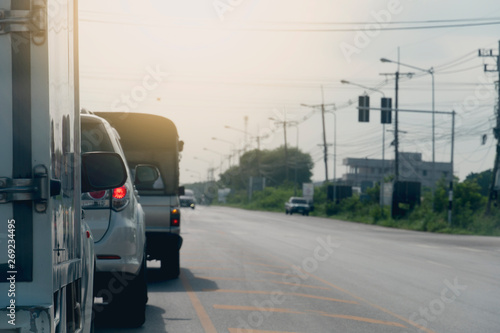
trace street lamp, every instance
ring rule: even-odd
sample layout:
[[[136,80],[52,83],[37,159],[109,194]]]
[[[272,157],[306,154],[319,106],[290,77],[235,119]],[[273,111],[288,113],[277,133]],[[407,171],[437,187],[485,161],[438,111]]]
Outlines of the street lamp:
[[[425,72],[431,75],[432,81],[432,166],[433,170],[432,174],[433,180],[435,176],[435,91],[434,70],[432,66],[430,69],[425,69],[411,65],[405,64],[398,61],[394,61],[386,58],[381,58],[380,61],[385,62],[394,63],[406,67],[411,68]],[[434,183],[433,190],[435,186]]]
[[[245,139],[244,152],[246,152],[246,148],[247,144],[246,141],[246,137],[247,135],[251,137],[249,138],[254,138],[248,131],[239,129],[228,125],[223,126],[227,129],[231,129],[245,134]],[[259,137],[255,137],[257,138],[258,150],[260,150],[260,142]]]
[[[198,175],[200,183],[201,181],[201,173],[197,171],[191,170],[186,168],[185,171],[193,173],[196,173]],[[191,175],[192,177],[194,176],[192,175]]]
[[[195,160],[199,160],[205,162],[209,164],[209,167],[207,173],[207,181],[209,181],[214,178],[213,175],[213,171],[212,162],[210,161],[205,160],[195,156],[194,158]]]
[[[360,84],[345,80],[343,80],[339,81],[343,84],[347,84],[356,86],[373,91],[381,93],[384,97],[386,97],[385,96],[384,92],[378,89],[365,86]]]
[[[216,137],[212,137],[212,140],[224,142],[230,144],[232,148],[232,152],[236,154],[236,151],[234,147],[234,143],[230,141],[221,139]],[[231,156],[232,156],[230,153],[229,158],[229,168],[231,165]]]
[[[203,150],[211,152],[221,156],[220,159],[220,172],[222,175],[222,169],[223,157],[225,156],[227,156],[222,153],[209,149],[205,147],[204,146]]]

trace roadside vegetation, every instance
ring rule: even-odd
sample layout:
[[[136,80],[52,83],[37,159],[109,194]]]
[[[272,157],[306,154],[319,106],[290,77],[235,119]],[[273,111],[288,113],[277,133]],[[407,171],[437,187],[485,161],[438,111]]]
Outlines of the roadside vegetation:
[[[401,218],[392,219],[389,207],[381,208],[379,195],[380,191],[379,184],[374,187],[368,189],[361,195],[355,194],[337,204],[327,200],[327,188],[328,184],[315,188],[314,197],[314,209],[309,215],[397,228],[429,232],[496,236],[500,236],[500,208],[492,204],[489,214],[486,213],[491,177],[491,169],[478,174],[472,173],[462,183],[455,179],[451,225],[448,221],[448,184],[443,180],[438,183],[434,195],[428,187],[422,190],[421,204]],[[285,181],[267,187],[260,191],[254,191],[250,199],[248,191],[244,186],[233,188],[224,205],[247,209],[280,212],[284,213],[284,203],[292,196],[302,196],[301,188],[296,187],[293,182]],[[217,187],[229,187],[240,173],[233,170],[231,176],[233,181],[227,182],[221,181]],[[307,176],[306,170],[302,170],[301,181],[305,183]],[[245,177],[238,181],[243,185]]]

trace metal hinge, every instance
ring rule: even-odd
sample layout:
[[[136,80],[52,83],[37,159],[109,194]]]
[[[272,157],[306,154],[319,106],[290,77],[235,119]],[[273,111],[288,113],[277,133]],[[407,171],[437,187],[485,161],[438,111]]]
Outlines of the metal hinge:
[[[30,10],[8,10],[0,9],[0,35],[15,32],[31,32],[39,36],[44,35],[47,29],[47,19],[46,8],[36,5]]]
[[[15,201],[34,201],[34,205],[35,211],[42,213],[47,210],[47,202],[50,194],[51,194],[47,168],[43,165],[39,165],[34,168],[34,177],[31,179],[15,179],[4,177],[0,177],[0,203],[7,203]]]

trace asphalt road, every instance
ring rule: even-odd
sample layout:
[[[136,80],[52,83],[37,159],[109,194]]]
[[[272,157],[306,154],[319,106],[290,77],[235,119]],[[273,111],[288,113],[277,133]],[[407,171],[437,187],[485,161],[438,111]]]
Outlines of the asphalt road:
[[[199,206],[194,210],[187,208],[182,211],[182,234],[184,242],[181,252],[181,275],[179,279],[163,281],[158,274],[159,263],[148,262],[149,298],[146,323],[141,329],[118,329],[110,322],[108,327],[97,327],[96,332],[223,333],[356,332],[377,333],[440,332],[467,333],[500,332],[500,238],[430,234],[399,230],[300,215],[287,216],[283,213],[254,212],[228,208]]]

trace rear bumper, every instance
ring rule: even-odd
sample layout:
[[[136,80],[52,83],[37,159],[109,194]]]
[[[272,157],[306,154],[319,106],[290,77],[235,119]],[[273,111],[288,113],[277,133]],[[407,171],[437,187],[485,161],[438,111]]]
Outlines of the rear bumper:
[[[160,232],[146,232],[146,251],[148,259],[152,260],[155,259],[162,259],[168,254],[175,251],[179,251],[182,246],[183,239],[180,235],[172,233]]]

